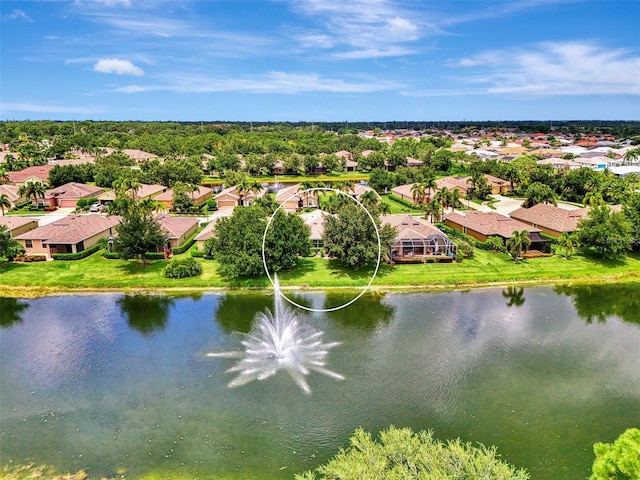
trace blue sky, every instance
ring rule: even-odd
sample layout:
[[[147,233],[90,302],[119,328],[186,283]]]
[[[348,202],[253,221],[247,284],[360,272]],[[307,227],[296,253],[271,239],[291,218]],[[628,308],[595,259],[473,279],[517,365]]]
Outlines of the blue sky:
[[[23,1],[1,0],[0,5],[1,56],[0,119],[58,119],[214,121],[413,121],[594,119],[611,120],[640,120],[640,1],[609,0],[603,1],[554,0],[544,1],[313,0],[71,0]]]

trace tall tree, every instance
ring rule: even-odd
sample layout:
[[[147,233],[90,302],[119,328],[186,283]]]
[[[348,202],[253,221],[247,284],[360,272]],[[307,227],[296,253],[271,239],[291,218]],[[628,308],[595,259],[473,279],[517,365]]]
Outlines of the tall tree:
[[[114,242],[113,248],[120,258],[127,260],[136,258],[142,259],[144,267],[146,264],[146,252],[154,251],[165,244],[167,240],[166,236],[157,220],[152,213],[134,203],[123,215],[121,221],[116,227],[118,234]]]
[[[578,223],[578,229],[577,233],[579,242],[582,246],[590,249],[603,258],[613,259],[621,257],[630,249],[633,240],[632,231],[632,225],[623,212],[616,212],[607,206],[599,206],[590,209],[587,217],[581,219]]]
[[[564,257],[567,259],[575,253],[576,249],[579,245],[578,237],[576,233],[563,232],[561,236],[557,240],[557,245],[560,249],[564,251]]]
[[[530,234],[526,229],[521,231],[513,231],[511,238],[507,239],[506,244],[506,248],[513,259],[517,264],[519,258],[528,251],[528,249],[531,244]]]
[[[0,208],[2,211],[2,216],[6,215],[5,214],[5,209],[7,209],[11,208],[11,202],[7,194],[4,193],[0,195]]]
[[[5,225],[0,225],[0,257],[4,257],[11,261],[19,255],[24,252],[24,250],[20,243],[11,237],[11,235],[8,229]]]

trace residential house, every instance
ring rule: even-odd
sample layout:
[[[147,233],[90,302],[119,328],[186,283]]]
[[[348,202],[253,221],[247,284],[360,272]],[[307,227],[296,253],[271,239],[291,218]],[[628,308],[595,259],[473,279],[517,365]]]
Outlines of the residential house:
[[[103,188],[84,184],[76,182],[71,182],[47,191],[43,202],[51,206],[62,207],[76,207],[78,200],[94,198],[106,191]]]
[[[38,227],[38,221],[32,217],[10,216],[0,216],[0,225],[4,225],[7,229],[9,231],[10,237],[14,238],[22,234],[34,229]]]
[[[53,165],[43,165],[39,166],[28,167],[22,170],[9,172],[7,173],[8,179],[8,184],[12,185],[21,186],[30,182],[40,182],[44,184],[48,184],[48,178],[50,170],[53,168]]]
[[[162,229],[167,236],[167,242],[170,248],[174,248],[182,246],[189,238],[194,235],[198,228],[199,224],[197,217],[177,217],[166,214],[159,214],[156,218],[160,224]],[[159,247],[159,251],[163,248]]]
[[[214,235],[215,231],[215,227],[217,223],[220,219],[224,217],[229,216],[233,213],[233,209],[225,209],[221,210],[218,210],[214,216],[212,216],[209,222],[202,231],[199,232],[195,239],[198,250],[204,250],[204,244],[210,237]]]
[[[197,206],[204,204],[208,200],[212,198],[213,193],[213,189],[205,186],[199,186],[197,191],[193,192],[188,192],[187,194],[191,199],[194,205]],[[168,189],[163,192],[153,197],[153,200],[161,203],[164,209],[169,210],[173,208],[173,189]]]
[[[550,242],[540,236],[541,229],[509,217],[504,216],[494,212],[482,212],[474,211],[463,214],[454,212],[448,213],[445,217],[445,225],[468,235],[480,241],[485,242],[491,236],[497,236],[501,238],[505,241],[512,237],[513,231],[520,231],[525,230],[529,231],[532,244],[532,248],[541,249],[543,244]]]
[[[559,170],[572,170],[577,169],[582,167],[582,165],[572,160],[555,157],[551,157],[546,159],[538,161],[537,164],[542,165],[552,165],[554,169]]]
[[[237,186],[231,186],[221,191],[215,198],[218,208],[241,206],[249,206],[258,198],[264,197],[268,190],[263,187],[257,192],[251,191],[240,193],[237,190]]]
[[[324,236],[324,228],[327,216],[331,214],[319,209],[317,209],[310,212],[301,214],[300,217],[309,228],[310,232],[309,238],[311,242],[311,246],[314,248],[322,248],[324,245],[323,234]]]
[[[18,195],[18,191],[20,187],[13,185],[4,184],[0,186],[0,195],[6,194],[11,204],[11,207],[15,207],[16,205],[21,204],[27,201],[27,199]]]
[[[294,212],[304,208],[313,208],[318,207],[318,191],[304,191],[299,183],[280,189],[276,194],[275,200],[280,205],[285,212]]]
[[[153,199],[160,194],[168,190],[168,187],[163,185],[154,185],[140,184],[138,189],[135,193],[134,198],[139,201],[146,199]],[[101,194],[97,197],[100,203],[106,203],[114,201],[116,197],[116,192],[112,189]]]
[[[405,214],[381,215],[381,223],[390,225],[396,228],[397,232],[389,252],[391,260],[397,263],[420,263],[430,258],[453,260],[456,254],[456,245],[448,236],[426,220]]]
[[[145,161],[159,158],[157,155],[137,149],[122,149],[121,152],[128,156],[137,163],[141,163]],[[107,155],[119,151],[109,147],[105,149]]]
[[[114,216],[104,216],[96,214],[88,215],[71,215],[44,226],[39,227],[17,236],[16,240],[24,247],[27,255],[39,254],[51,259],[54,253],[78,253],[93,246],[102,238],[113,237],[116,233],[116,227],[120,221],[120,217]]]
[[[570,210],[557,207],[549,204],[540,203],[528,208],[520,208],[512,212],[510,216],[514,219],[540,229],[549,236],[558,237],[566,232],[570,233],[576,230],[579,220],[587,216],[589,209],[585,208]]]

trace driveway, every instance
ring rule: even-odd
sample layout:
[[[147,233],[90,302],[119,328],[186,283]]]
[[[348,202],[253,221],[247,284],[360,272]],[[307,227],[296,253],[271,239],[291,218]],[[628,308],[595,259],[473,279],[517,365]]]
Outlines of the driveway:
[[[66,207],[62,208],[59,208],[56,210],[47,214],[40,216],[38,220],[38,225],[43,226],[54,222],[71,214],[75,209],[74,207]]]

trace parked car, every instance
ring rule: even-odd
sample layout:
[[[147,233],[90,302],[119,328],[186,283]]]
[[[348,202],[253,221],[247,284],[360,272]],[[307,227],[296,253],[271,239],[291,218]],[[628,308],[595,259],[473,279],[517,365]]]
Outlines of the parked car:
[[[94,203],[89,207],[90,212],[99,212],[103,210],[104,206],[98,203]]]

